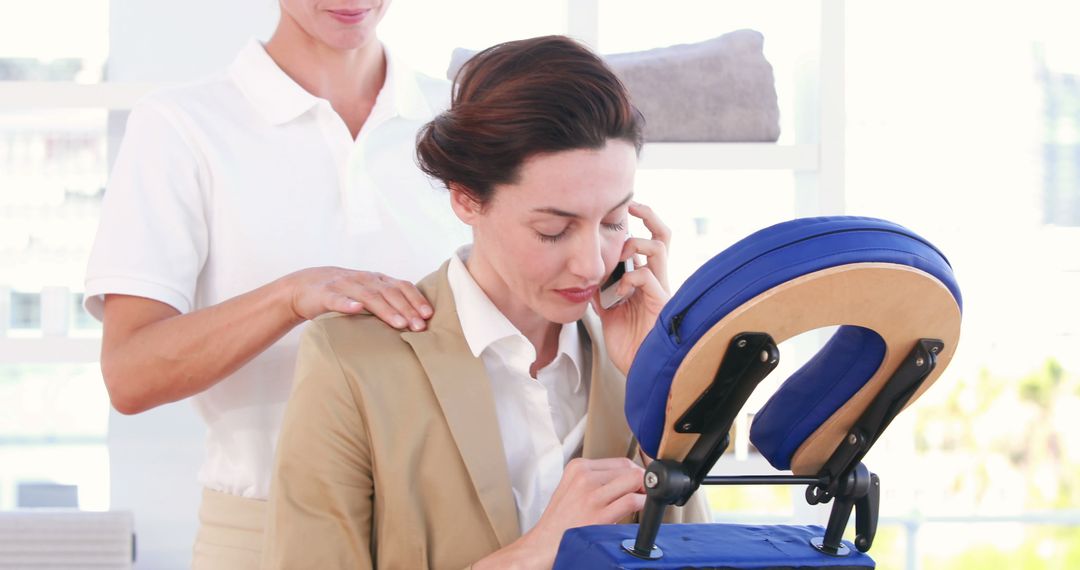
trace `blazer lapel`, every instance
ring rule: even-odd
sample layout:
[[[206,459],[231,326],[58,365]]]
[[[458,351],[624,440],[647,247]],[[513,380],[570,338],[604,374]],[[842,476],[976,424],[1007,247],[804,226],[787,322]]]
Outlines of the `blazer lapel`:
[[[411,345],[429,379],[487,517],[501,546],[507,546],[520,536],[519,523],[491,388],[483,363],[470,352],[459,322],[453,297],[447,278],[448,264],[444,264],[439,270],[419,283],[418,287],[433,304],[434,312],[426,331],[401,333],[402,338]]]
[[[598,316],[590,308],[578,324],[589,337],[592,355],[589,398],[587,410],[586,430],[583,445],[582,456],[586,458],[602,458],[630,456],[634,448],[630,430],[625,418],[624,410],[625,390],[625,376],[613,365],[608,357],[603,343],[602,326]]]

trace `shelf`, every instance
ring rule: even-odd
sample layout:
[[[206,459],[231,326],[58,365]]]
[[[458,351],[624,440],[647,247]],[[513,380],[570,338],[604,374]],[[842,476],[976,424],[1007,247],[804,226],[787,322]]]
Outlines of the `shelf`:
[[[0,365],[9,364],[61,364],[98,362],[100,358],[101,339],[96,337],[75,338],[67,337],[25,337],[21,338],[4,337],[0,339]]]
[[[0,83],[0,111],[28,109],[37,109],[102,108],[112,110],[130,110],[138,100],[155,89],[165,86],[165,84],[142,82],[105,82],[93,84],[78,84],[66,82],[34,81],[7,81]]]
[[[665,142],[661,143],[645,143],[638,166],[642,169],[728,170],[770,170],[815,171],[819,170],[819,147],[815,144],[735,143],[690,143]]]

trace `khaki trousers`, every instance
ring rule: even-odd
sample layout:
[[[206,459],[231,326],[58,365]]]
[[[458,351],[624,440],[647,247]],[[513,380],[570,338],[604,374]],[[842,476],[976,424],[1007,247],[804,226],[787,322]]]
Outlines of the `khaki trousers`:
[[[192,570],[257,570],[260,565],[266,507],[266,501],[244,498],[204,488],[199,514],[200,524],[194,547]]]

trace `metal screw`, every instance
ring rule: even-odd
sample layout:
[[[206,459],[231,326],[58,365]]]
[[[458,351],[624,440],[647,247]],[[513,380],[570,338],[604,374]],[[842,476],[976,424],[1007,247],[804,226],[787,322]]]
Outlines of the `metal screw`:
[[[935,354],[939,352],[939,348],[938,346],[935,346],[931,347],[931,353],[933,353]]]
[[[655,472],[647,472],[645,475],[644,482],[646,487],[651,489],[656,487],[659,483],[659,479]]]
[[[761,352],[760,359],[763,362],[767,362],[769,359],[769,355],[768,351],[764,350]]]
[[[739,340],[737,343],[737,347],[739,348],[743,348],[746,347],[747,343],[747,342],[744,338],[743,340]]]
[[[688,431],[692,429],[693,425],[689,422],[685,422],[681,427],[684,431]]]
[[[924,365],[925,361],[922,357],[918,357],[915,362],[916,366],[920,367]]]
[[[855,445],[857,442],[857,438],[855,434],[849,434],[847,441],[850,445]]]

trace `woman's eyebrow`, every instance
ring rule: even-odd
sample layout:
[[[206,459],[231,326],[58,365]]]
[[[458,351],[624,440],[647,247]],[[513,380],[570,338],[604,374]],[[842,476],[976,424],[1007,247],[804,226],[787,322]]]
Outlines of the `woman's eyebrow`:
[[[543,213],[563,217],[577,219],[582,218],[579,214],[552,207],[543,207],[541,208],[534,208],[532,212]],[[633,191],[607,212],[609,213],[627,204],[633,198]]]

